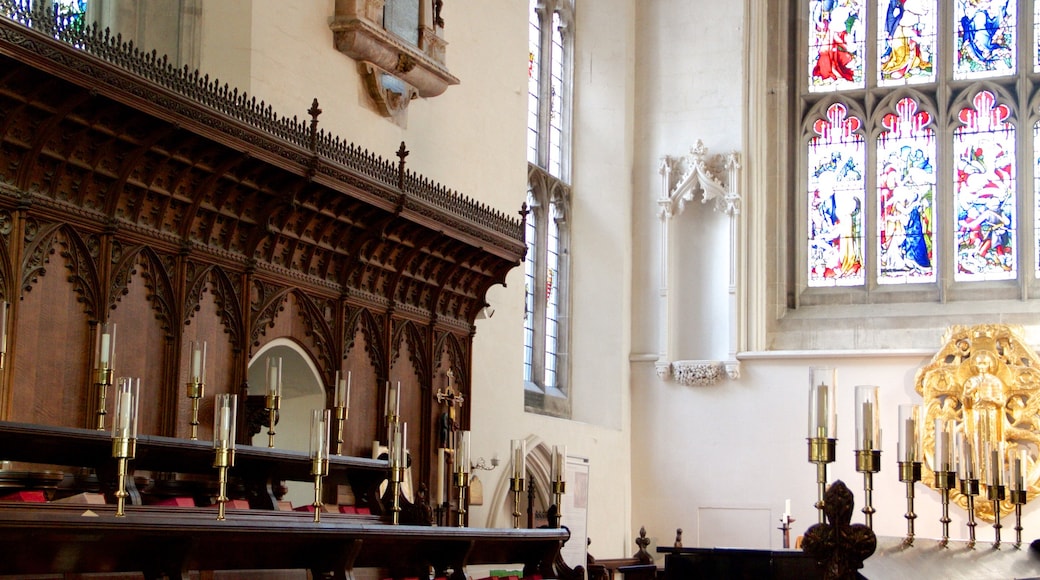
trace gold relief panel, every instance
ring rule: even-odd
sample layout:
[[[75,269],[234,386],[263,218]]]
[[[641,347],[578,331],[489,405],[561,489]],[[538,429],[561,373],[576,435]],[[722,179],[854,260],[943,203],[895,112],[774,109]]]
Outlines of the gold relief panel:
[[[918,371],[915,380],[916,391],[922,396],[925,416],[923,439],[924,456],[922,480],[932,488],[936,487],[934,479],[937,421],[952,422],[951,438],[961,438],[971,453],[970,458],[958,450],[954,461],[961,466],[971,463],[981,488],[980,499],[985,500],[997,470],[990,467],[993,449],[1001,461],[1000,481],[1010,490],[1021,484],[1030,501],[1039,493],[1037,461],[1040,449],[1040,357],[1022,340],[1020,328],[1001,324],[951,327],[945,338],[945,343],[929,364]],[[993,501],[975,501],[976,516],[987,521],[994,521]],[[968,499],[955,487],[951,492],[951,502],[966,509]],[[1014,505],[1007,498],[999,503],[1002,517],[1014,511]]]

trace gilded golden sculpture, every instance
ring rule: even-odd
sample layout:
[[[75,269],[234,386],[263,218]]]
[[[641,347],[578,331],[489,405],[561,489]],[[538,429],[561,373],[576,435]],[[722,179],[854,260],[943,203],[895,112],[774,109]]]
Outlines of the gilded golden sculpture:
[[[950,327],[944,345],[928,364],[916,373],[915,388],[922,397],[925,416],[923,481],[933,488],[936,444],[934,426],[937,419],[954,422],[956,431],[972,445],[974,465],[979,468],[988,465],[982,449],[999,449],[1003,445],[1005,466],[1025,452],[1026,460],[1021,467],[1027,497],[1030,501],[1039,493],[1037,461],[1040,452],[1040,359],[1022,339],[1019,328],[1000,324]],[[983,501],[975,504],[976,516],[987,521],[994,520],[993,502]],[[957,490],[952,490],[951,501],[965,508],[968,500]],[[1000,501],[1001,516],[1009,515],[1015,508],[1009,500]],[[978,477],[985,488],[989,475],[984,473]]]

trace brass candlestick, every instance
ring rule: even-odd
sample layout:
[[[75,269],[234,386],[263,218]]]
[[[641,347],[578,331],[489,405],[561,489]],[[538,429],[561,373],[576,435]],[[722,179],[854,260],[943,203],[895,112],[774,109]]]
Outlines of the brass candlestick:
[[[1014,545],[1015,549],[1020,549],[1022,542],[1022,527],[1021,523],[1022,511],[1022,506],[1027,503],[1027,491],[1024,489],[1013,489],[1009,491],[1009,499],[1014,506],[1016,523],[1015,528],[1016,536],[1016,540]]]
[[[343,455],[344,440],[345,442],[344,433],[345,423],[348,418],[349,412],[349,407],[343,406],[338,406],[334,408],[334,413],[337,423],[337,455]]]
[[[97,425],[97,430],[106,430],[107,388],[113,385],[116,326],[115,322],[106,322],[98,325],[96,341],[95,354],[96,365],[94,382],[98,392]]]
[[[558,509],[556,514],[557,520],[555,527],[559,528],[562,524],[562,497],[566,490],[566,481],[559,479],[552,482],[552,491],[554,498],[554,503]]]
[[[392,523],[397,526],[400,522],[400,514],[401,510],[400,499],[400,490],[404,475],[404,467],[399,465],[391,467],[391,477],[390,484],[391,502]]]
[[[323,508],[322,493],[322,484],[323,478],[327,476],[329,472],[329,459],[325,458],[319,459],[315,458],[312,462],[311,473],[314,477],[314,500],[313,504],[314,510],[314,517],[313,521],[316,523],[320,522],[320,514]]]
[[[827,465],[835,460],[836,439],[832,438],[815,437],[807,438],[808,444],[808,455],[809,461],[816,464],[817,470],[818,499],[815,505],[818,511],[819,523],[825,523],[824,506],[824,495],[826,491],[827,475]]]
[[[97,421],[97,425],[96,429],[102,431],[106,429],[106,422],[107,390],[113,383],[114,372],[112,368],[108,367],[100,367],[95,369],[95,386],[98,392],[98,407],[96,411]]]
[[[268,434],[268,448],[274,448],[275,427],[277,415],[280,405],[280,397],[282,389],[282,359],[279,357],[267,357],[266,362],[267,388],[265,402],[265,407],[269,415]]]
[[[276,436],[275,427],[277,414],[280,407],[280,395],[275,395],[267,394],[265,401],[265,405],[269,416],[268,433],[268,447],[273,449],[275,434]]]
[[[940,547],[946,547],[949,543],[949,525],[951,521],[949,514],[950,490],[956,486],[956,472],[952,471],[935,471],[934,478],[935,487],[941,491],[942,507],[942,515],[940,519],[942,526],[942,537],[940,541]]]
[[[975,517],[975,496],[980,494],[979,480],[970,477],[966,479],[960,479],[960,492],[966,497],[967,505],[968,520],[967,525],[969,533],[969,540],[967,546],[970,549],[974,549],[976,542],[976,529],[977,523]]]
[[[865,514],[865,525],[872,530],[872,517],[875,511],[872,505],[872,482],[873,474],[880,471],[880,450],[864,449],[866,450],[856,450],[856,470],[863,473],[864,481],[864,506],[861,511]]]
[[[454,472],[454,482],[459,491],[459,496],[457,514],[457,527],[464,527],[466,524],[466,515],[467,511],[466,506],[467,489],[469,485],[469,473],[462,470],[458,470]]]
[[[914,538],[915,534],[914,529],[914,520],[918,517],[914,511],[914,484],[922,479],[921,462],[905,461],[903,462],[898,462],[899,468],[899,479],[906,484],[907,511],[904,516],[907,521],[907,534],[903,542],[903,546],[908,547],[913,545]]]
[[[994,533],[994,541],[993,545],[994,549],[999,549],[1001,544],[1001,530],[1002,526],[1001,522],[1000,501],[1005,500],[1005,486],[1000,484],[992,484],[987,486],[987,497],[993,504],[994,521],[993,525]]]
[[[117,477],[117,488],[115,495],[117,502],[115,517],[125,517],[125,501],[129,494],[126,490],[126,484],[128,461],[135,456],[137,427],[137,411],[139,396],[139,379],[132,379],[128,377],[119,377],[117,395],[115,406],[115,415],[112,432],[112,456],[118,460]]]
[[[322,479],[329,474],[329,453],[330,411],[326,409],[313,409],[310,437],[311,474],[314,478],[314,499],[313,503],[315,524],[320,522],[320,516],[323,506]]]
[[[234,465],[237,412],[237,395],[227,394],[218,394],[215,401],[213,430],[215,455],[213,466],[218,469],[218,513],[217,520],[221,521],[225,520],[225,505],[228,500],[227,493],[227,477],[228,469]]]
[[[190,425],[190,440],[197,440],[198,436],[199,417],[198,419],[200,400],[204,397],[205,385],[200,381],[191,380],[187,384],[187,397],[191,400],[192,406],[192,413]]]
[[[525,490],[525,478],[515,476],[510,478],[510,489],[513,494],[514,503],[513,518],[513,522],[514,528],[520,528],[520,521],[521,515],[520,507],[521,495]]]

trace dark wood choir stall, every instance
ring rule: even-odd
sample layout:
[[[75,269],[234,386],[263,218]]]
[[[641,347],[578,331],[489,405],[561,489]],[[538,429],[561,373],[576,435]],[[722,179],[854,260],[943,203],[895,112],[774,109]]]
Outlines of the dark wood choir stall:
[[[142,52],[105,30],[65,22],[24,2],[0,0],[0,299],[8,305],[0,377],[0,480],[2,496],[40,490],[44,503],[0,501],[0,574],[131,572],[176,577],[193,570],[299,569],[342,578],[355,568],[373,568],[395,577],[454,571],[471,564],[521,564],[528,573],[552,576],[566,530],[503,530],[433,525],[418,498],[405,525],[393,525],[378,484],[387,478],[388,463],[373,457],[373,441],[386,441],[385,401],[390,385],[400,385],[400,420],[406,423],[414,488],[437,489],[444,432],[469,429],[474,323],[487,295],[524,257],[523,218],[506,215],[407,170],[404,142],[392,162],[319,129],[320,107],[315,99],[303,120],[279,115],[267,104],[195,71],[172,67],[164,57]],[[250,384],[250,367],[274,344],[290,344],[316,368],[327,409],[334,404],[336,374],[352,376],[348,418],[335,435],[344,445],[331,459],[323,500],[334,506],[344,485],[353,489],[354,513],[311,514],[275,510],[285,481],[310,481],[310,457],[303,451],[249,445],[271,417],[264,407],[264,385]],[[118,482],[106,420],[96,358],[106,323],[116,323],[114,375],[140,378],[137,450],[129,465],[126,516],[116,518],[112,501]],[[230,510],[224,522],[214,518],[213,396],[237,394],[236,460],[229,472],[228,495],[250,507]],[[191,427],[194,402],[184,393],[191,372],[191,342],[207,344],[207,373],[198,424]],[[109,498],[102,506],[55,502],[86,492]],[[466,404],[447,412],[436,395],[445,393]],[[193,498],[191,506],[171,507],[158,500],[172,496]],[[447,497],[443,508],[459,513],[457,496]]]

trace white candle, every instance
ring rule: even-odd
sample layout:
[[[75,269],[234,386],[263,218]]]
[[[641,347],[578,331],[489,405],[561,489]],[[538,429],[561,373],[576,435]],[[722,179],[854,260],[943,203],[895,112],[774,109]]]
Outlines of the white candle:
[[[0,303],[0,353],[6,353],[7,349],[7,324],[9,304],[6,300]]]
[[[100,362],[102,367],[106,369],[110,361],[110,346],[111,336],[107,333],[101,334]]]
[[[351,371],[348,371],[346,387],[346,392],[344,400],[344,406],[349,407],[350,394],[351,386],[352,375]]]
[[[401,384],[399,380],[397,383],[397,387],[395,391],[395,397],[394,416],[400,416],[400,404],[401,388]]]
[[[436,500],[439,505],[445,503],[445,486],[444,486],[446,466],[445,459],[445,448],[439,448],[436,475]]]
[[[197,343],[194,346],[192,353],[192,377],[194,382],[201,382],[202,368],[202,352]]]

